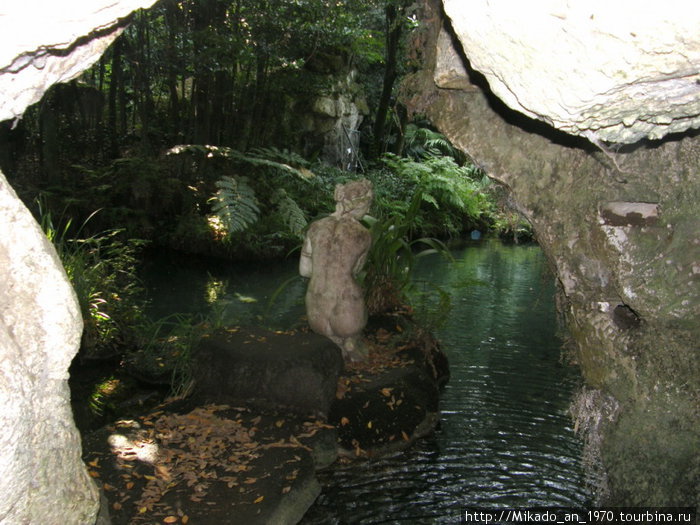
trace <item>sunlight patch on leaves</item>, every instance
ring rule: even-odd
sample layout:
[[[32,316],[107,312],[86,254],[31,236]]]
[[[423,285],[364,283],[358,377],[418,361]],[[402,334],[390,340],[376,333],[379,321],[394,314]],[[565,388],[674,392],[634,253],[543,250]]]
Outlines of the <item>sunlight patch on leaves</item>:
[[[260,215],[260,211],[254,191],[248,184],[246,177],[239,177],[223,176],[216,184],[218,190],[212,199],[212,210],[221,220],[229,233],[242,231],[257,221]]]

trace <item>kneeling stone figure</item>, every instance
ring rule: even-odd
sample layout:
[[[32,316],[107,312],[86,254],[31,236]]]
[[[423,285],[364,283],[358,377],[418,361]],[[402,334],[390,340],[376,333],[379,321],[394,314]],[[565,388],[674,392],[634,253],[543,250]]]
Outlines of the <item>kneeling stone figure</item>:
[[[368,353],[362,341],[362,333],[367,321],[367,311],[364,298],[364,291],[357,281],[356,276],[363,266],[372,241],[370,232],[358,221],[369,211],[373,197],[372,185],[370,181],[363,179],[335,187],[336,209],[334,213],[311,224],[305,238],[302,249],[299,269],[302,276],[310,278],[305,300],[308,320],[312,330],[329,338],[341,348],[345,361],[359,361],[367,358]]]

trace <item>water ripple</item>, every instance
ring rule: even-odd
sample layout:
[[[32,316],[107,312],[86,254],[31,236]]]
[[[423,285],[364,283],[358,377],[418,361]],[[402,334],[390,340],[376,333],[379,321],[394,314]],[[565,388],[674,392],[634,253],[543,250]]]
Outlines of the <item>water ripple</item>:
[[[583,475],[580,464],[581,445],[572,430],[568,414],[569,399],[580,376],[576,370],[560,364],[560,342],[557,338],[552,282],[543,255],[537,247],[505,246],[498,243],[486,243],[456,252],[457,262],[450,266],[437,258],[418,269],[420,279],[430,280],[453,292],[453,309],[446,325],[438,334],[450,359],[451,379],[443,392],[440,428],[405,453],[358,465],[334,469],[322,474],[324,492],[302,522],[307,525],[324,524],[457,523],[464,507],[584,506],[590,498],[583,485]],[[464,288],[455,284],[479,278],[487,285]]]

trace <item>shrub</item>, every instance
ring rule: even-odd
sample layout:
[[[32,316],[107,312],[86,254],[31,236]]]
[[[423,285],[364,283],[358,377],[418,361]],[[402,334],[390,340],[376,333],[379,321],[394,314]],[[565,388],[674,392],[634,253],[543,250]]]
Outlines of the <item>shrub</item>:
[[[49,240],[54,244],[69,279],[76,293],[84,323],[80,352],[81,357],[96,358],[110,357],[119,353],[121,348],[134,340],[133,327],[140,318],[144,303],[142,288],[135,272],[137,251],[143,246],[143,241],[132,239],[120,240],[121,229],[108,230],[83,238],[79,238],[85,223],[72,234],[72,220],[68,219],[59,228],[54,224],[51,213],[44,209],[39,200],[40,223]]]

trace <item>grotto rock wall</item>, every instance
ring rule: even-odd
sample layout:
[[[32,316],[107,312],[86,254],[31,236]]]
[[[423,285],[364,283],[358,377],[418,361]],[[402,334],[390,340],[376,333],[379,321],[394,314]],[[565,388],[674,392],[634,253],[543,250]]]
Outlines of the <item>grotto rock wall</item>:
[[[554,268],[560,285],[561,309],[566,318],[576,357],[587,385],[577,400],[577,426],[586,432],[586,458],[597,474],[598,493],[601,501],[634,505],[697,505],[700,474],[700,349],[700,220],[698,216],[700,197],[700,137],[695,130],[612,149],[565,133],[513,110],[493,94],[485,76],[473,71],[468,52],[454,35],[472,34],[474,40],[483,37],[468,20],[471,3],[462,3],[465,13],[450,23],[437,1],[425,0],[423,29],[416,37],[417,48],[422,51],[422,68],[405,82],[403,99],[411,111],[426,114],[441,130],[492,177],[510,189],[514,206],[532,222],[538,240]],[[512,38],[504,33],[495,33],[481,46],[497,55],[498,40]],[[553,91],[546,93],[556,105],[560,93]]]
[[[680,3],[676,9],[662,2],[648,3],[642,10],[634,0],[570,2],[552,1],[530,2],[494,2],[475,0],[466,5],[463,0],[443,0],[444,9],[473,67],[484,74],[493,92],[511,108],[573,134],[618,143],[633,143],[644,138],[656,139],[700,125],[700,41],[697,37],[697,28],[700,24],[700,3]]]
[[[82,321],[76,299],[55,251],[29,212],[0,172],[0,408],[0,524],[89,524],[95,522],[98,510],[98,491],[81,460],[80,438],[72,417],[68,384],[68,368],[78,348],[82,331]],[[151,5],[153,0],[40,2],[3,2],[0,11],[0,120],[19,117],[54,82],[69,80],[92,63],[125,26],[120,18],[128,15],[135,7]]]

